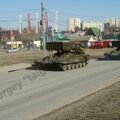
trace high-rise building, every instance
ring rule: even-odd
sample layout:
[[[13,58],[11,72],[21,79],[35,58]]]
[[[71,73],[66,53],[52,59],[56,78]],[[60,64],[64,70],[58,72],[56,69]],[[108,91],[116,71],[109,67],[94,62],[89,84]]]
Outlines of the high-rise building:
[[[101,22],[97,22],[89,21],[90,22],[85,21],[81,23],[81,26],[82,30],[88,29],[92,27],[98,28],[98,29],[102,31],[103,30],[103,26]]]
[[[75,31],[75,27],[79,27],[80,29],[81,23],[79,18],[71,18],[67,20],[69,21],[67,23],[68,29],[68,31],[73,31],[74,32]]]
[[[105,30],[109,30],[111,28],[119,27],[120,26],[120,22],[118,18],[109,18],[105,20],[104,28]]]

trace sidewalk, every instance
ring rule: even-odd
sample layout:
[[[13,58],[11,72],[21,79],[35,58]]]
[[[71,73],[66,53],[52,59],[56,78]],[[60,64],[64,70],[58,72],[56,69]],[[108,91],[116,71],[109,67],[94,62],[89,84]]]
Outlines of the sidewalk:
[[[12,71],[22,69],[24,69],[31,66],[31,64],[27,63],[20,63],[18,64],[14,64],[6,66],[0,67],[0,73]]]

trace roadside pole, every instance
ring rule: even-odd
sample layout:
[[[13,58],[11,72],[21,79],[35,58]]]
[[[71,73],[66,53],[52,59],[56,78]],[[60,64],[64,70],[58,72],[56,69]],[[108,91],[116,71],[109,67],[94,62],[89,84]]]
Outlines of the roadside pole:
[[[11,42],[11,49],[13,49],[13,37],[12,39],[13,34],[12,27],[11,29],[11,38],[10,36]]]
[[[44,56],[46,56],[46,44],[45,31],[45,24],[44,11],[44,0],[41,2],[41,17],[42,27],[41,25],[42,29],[42,33],[43,43],[43,48]]]

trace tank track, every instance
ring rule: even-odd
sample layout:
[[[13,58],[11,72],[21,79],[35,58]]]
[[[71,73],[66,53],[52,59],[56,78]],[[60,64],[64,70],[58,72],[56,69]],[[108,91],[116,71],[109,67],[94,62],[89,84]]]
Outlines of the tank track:
[[[86,66],[88,63],[86,62],[82,62],[80,63],[68,64],[64,64],[60,65],[61,70],[64,71],[75,69],[81,68]]]

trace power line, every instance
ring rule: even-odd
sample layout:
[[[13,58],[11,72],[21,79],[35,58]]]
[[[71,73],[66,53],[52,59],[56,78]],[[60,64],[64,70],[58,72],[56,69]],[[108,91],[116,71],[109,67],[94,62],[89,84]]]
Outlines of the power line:
[[[19,20],[18,19],[14,19],[10,20],[9,18],[9,20],[3,19],[5,20],[0,20],[0,22],[18,22]],[[24,21],[22,22],[27,21],[27,19],[23,19],[20,21]],[[35,21],[37,19],[31,19],[31,21]]]
[[[7,14],[18,13],[23,13],[24,11],[24,13],[32,11],[39,11],[39,9],[30,9],[26,10],[19,10],[7,11],[1,11],[0,14],[2,13],[5,14],[3,13]]]
[[[74,16],[73,17],[75,16],[80,17],[85,17],[98,18],[105,18],[103,19],[107,18],[111,18],[111,16],[102,16],[90,15],[83,14],[79,14],[75,12],[76,13],[70,13],[59,11],[59,14],[64,15]],[[52,13],[56,13],[53,11],[47,11],[52,14]]]
[[[69,16],[77,16],[78,18],[84,17],[84,18],[92,18],[92,19],[95,19],[95,18],[102,18],[102,19],[111,18],[111,17],[106,17],[106,16],[93,16],[92,15],[90,16],[90,15],[84,15],[84,14],[76,14],[76,13],[65,13],[65,12],[59,12],[59,15],[65,15],[67,17],[66,15],[69,15]],[[19,20],[14,19],[15,17],[0,17],[0,22],[12,22],[12,21],[14,22]],[[54,14],[55,15],[55,12],[52,11],[47,11],[49,14]],[[27,14],[30,13],[30,10],[36,10],[39,11],[39,9],[29,9],[29,12],[26,12]],[[18,11],[12,11],[12,12],[18,12]],[[5,13],[5,12],[0,12],[0,13]],[[35,20],[35,19],[31,19],[31,20]],[[25,13],[23,9],[23,12]],[[31,14],[34,14],[34,13],[31,13]],[[25,21],[25,20],[22,20],[22,21]],[[11,13],[11,12],[9,11]],[[9,19],[9,18],[11,18]],[[7,12],[7,11],[6,11]],[[20,11],[19,11],[20,12]],[[39,13],[39,12],[38,12]],[[8,19],[7,18],[8,18]]]
[[[87,18],[85,17],[94,18],[105,18],[103,19],[107,18],[111,18],[111,16],[103,16],[89,15],[83,14],[79,14],[75,12],[76,13],[71,13],[60,11],[59,10],[59,14],[64,15],[75,16],[79,17],[83,17]],[[6,14],[19,13],[17,14],[22,13],[28,13],[29,11],[29,13],[34,11],[39,12],[39,9],[29,9],[25,10],[20,10],[6,11],[1,11],[0,14],[2,13]],[[51,14],[55,14],[55,11],[51,11],[47,10],[48,13]]]

